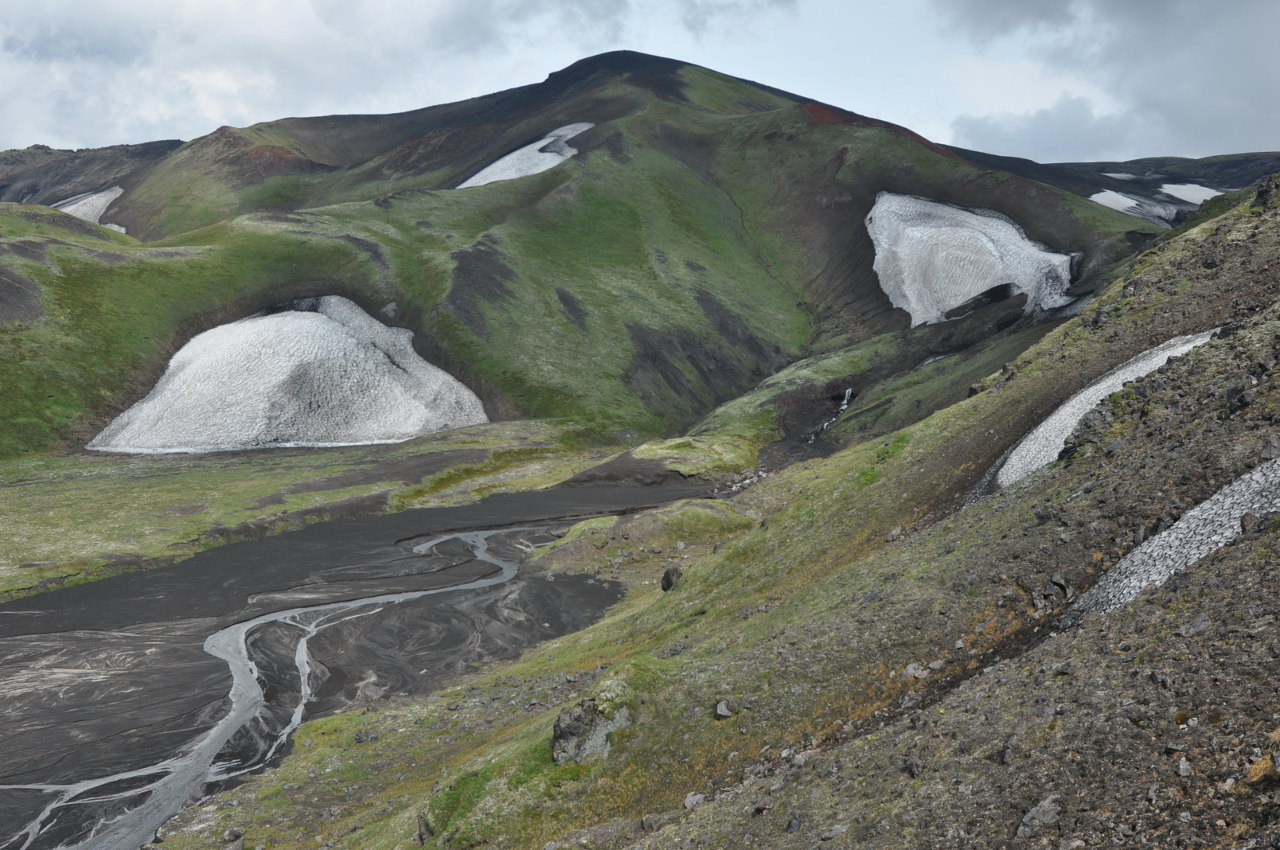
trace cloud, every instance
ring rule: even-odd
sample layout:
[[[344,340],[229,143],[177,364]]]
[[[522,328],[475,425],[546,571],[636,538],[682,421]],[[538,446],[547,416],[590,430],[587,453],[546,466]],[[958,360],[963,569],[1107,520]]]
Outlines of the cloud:
[[[1022,30],[1069,25],[1076,21],[1076,14],[1067,0],[936,0],[935,4],[940,15],[963,29],[970,38],[982,42]]]
[[[7,119],[0,123],[0,150],[40,143],[61,147],[83,147],[202,135],[223,124],[241,125],[293,115],[393,112],[458,100],[538,80],[584,56],[624,46],[631,32],[656,19],[681,21],[675,29],[684,33],[713,33],[724,23],[738,24],[764,7],[791,7],[797,0],[664,0],[643,4],[633,0],[435,0],[428,2],[373,0],[275,0],[266,4],[244,0],[42,0],[14,0],[0,17],[0,98]]]
[[[747,20],[767,9],[774,8],[793,9],[796,5],[796,0],[683,0],[679,5],[681,9],[680,19],[685,28],[698,37],[705,35],[716,21],[726,21],[732,23]]]
[[[1035,151],[1037,160],[1044,162],[1109,160],[1125,158],[1139,122],[1135,116],[1127,114],[1096,115],[1090,101],[1080,97],[1062,96],[1054,105],[1026,113],[1004,113],[979,116],[961,115],[952,122],[953,140],[956,145],[974,150],[1010,155],[1024,155],[1024,151]]]
[[[1195,0],[1035,0],[932,0],[943,23],[966,35],[979,48],[1020,44],[1027,54],[1053,70],[1074,74],[1107,93],[1118,107],[1115,117],[1100,110],[1096,102],[1079,104],[1080,91],[1070,91],[1057,104],[1020,115],[961,116],[952,125],[957,139],[1002,138],[1009,147],[999,152],[1047,158],[1041,150],[1064,150],[1049,144],[1049,127],[1072,128],[1071,118],[1084,122],[1073,126],[1080,147],[1069,159],[1083,159],[1102,149],[1118,149],[1127,157],[1170,154],[1194,156],[1280,148],[1280,113],[1272,109],[1277,82],[1272,35],[1280,26],[1280,5],[1271,0],[1234,0],[1230,3],[1208,4]]]

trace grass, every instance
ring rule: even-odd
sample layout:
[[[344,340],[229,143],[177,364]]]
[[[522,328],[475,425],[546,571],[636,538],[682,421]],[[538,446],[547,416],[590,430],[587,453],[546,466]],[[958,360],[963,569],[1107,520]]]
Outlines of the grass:
[[[41,454],[0,463],[0,514],[6,517],[7,534],[0,541],[0,598],[12,598],[125,570],[158,565],[242,535],[284,530],[326,518],[346,500],[385,497],[390,511],[419,503],[425,487],[435,494],[434,503],[463,503],[500,490],[533,489],[559,482],[597,461],[602,452],[559,449],[555,424],[520,422],[476,426],[395,445],[188,455]],[[405,481],[406,468],[418,458],[456,451],[482,449],[489,459],[477,464],[455,465],[424,481]],[[379,502],[369,501],[366,510],[377,510]],[[94,510],[86,510],[86,499],[92,499]]]
[[[626,559],[629,593],[598,624],[476,673],[430,702],[396,702],[359,717],[384,734],[375,759],[382,769],[345,786],[310,773],[316,765],[365,759],[334,740],[313,758],[291,760],[218,804],[203,832],[214,835],[229,822],[249,823],[254,839],[289,846],[309,815],[331,800],[367,799],[362,811],[328,829],[306,829],[304,840],[333,839],[335,847],[381,847],[406,841],[421,810],[452,846],[537,846],[587,824],[681,809],[684,793],[733,785],[767,745],[772,752],[852,735],[869,748],[878,742],[865,723],[913,686],[902,677],[906,665],[937,659],[957,675],[1029,628],[1029,601],[1015,583],[1047,538],[1030,505],[1079,498],[1083,482],[1106,471],[1102,460],[1033,477],[1022,489],[1044,487],[1046,492],[1008,494],[932,524],[1037,416],[1154,335],[1186,332],[1170,320],[1213,322],[1249,284],[1238,280],[1215,290],[1170,286],[1121,303],[1104,325],[1093,320],[1131,281],[1126,275],[1080,317],[1048,333],[982,391],[897,431],[849,447],[827,458],[795,465],[747,491],[731,507],[692,501],[618,520],[585,522],[538,555],[539,566],[584,569]],[[611,757],[563,776],[547,757],[552,722],[561,708],[588,697],[619,700],[635,710],[633,725],[614,734]],[[1051,548],[1058,560],[1039,564],[1039,571],[1087,574],[1118,553],[1093,549],[1086,526],[1079,541],[1056,540]],[[253,789],[283,782],[307,786],[307,804],[267,814],[254,809]],[[665,594],[648,582],[672,561],[671,540],[685,540],[682,581]],[[1177,267],[1182,249],[1171,244],[1143,261],[1142,275]],[[313,743],[352,719],[328,718],[304,725],[300,735]],[[713,705],[729,695],[752,706],[724,723],[712,719]],[[608,666],[581,688],[565,688],[565,677]],[[168,837],[174,847],[192,846],[193,834]],[[1102,522],[1096,538],[1110,547],[1112,531]],[[894,528],[907,533],[901,544],[888,541]]]

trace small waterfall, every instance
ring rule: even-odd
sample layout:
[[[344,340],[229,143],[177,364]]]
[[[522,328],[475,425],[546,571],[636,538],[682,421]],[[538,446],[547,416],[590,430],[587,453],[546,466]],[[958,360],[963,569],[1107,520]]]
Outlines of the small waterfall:
[[[852,399],[854,392],[852,388],[846,388],[843,399],[835,415],[823,422],[821,426],[809,435],[807,442],[812,443],[816,440],[817,435],[825,431],[838,420],[843,413],[847,410]]]

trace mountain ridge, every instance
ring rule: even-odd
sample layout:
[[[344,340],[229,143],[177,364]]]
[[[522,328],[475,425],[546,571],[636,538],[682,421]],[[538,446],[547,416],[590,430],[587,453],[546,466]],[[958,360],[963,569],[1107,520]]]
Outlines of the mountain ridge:
[[[0,499],[11,535],[0,541],[0,590],[3,612],[57,607],[57,588],[125,572],[190,567],[193,552],[336,520],[318,531],[341,535],[344,520],[444,505],[474,507],[496,492],[534,503],[544,487],[575,503],[602,486],[689,488],[680,502],[514,537],[504,552],[533,581],[624,590],[598,621],[522,651],[463,609],[460,641],[476,649],[427,676],[412,654],[438,631],[405,615],[355,617],[360,639],[316,638],[313,686],[324,710],[298,727],[288,756],[172,819],[159,834],[170,846],[525,847],[1089,847],[1117,843],[1237,849],[1274,841],[1276,609],[1269,566],[1280,535],[1270,504],[1225,520],[1220,548],[1114,614],[1071,619],[1084,595],[1227,488],[1280,455],[1273,428],[1280,419],[1280,213],[1274,177],[1209,202],[1173,229],[1087,200],[1104,183],[1148,185],[1265,168],[1265,155],[1110,164],[1031,164],[937,146],[906,129],[673,60],[618,53],[579,62],[540,85],[403,114],[403,137],[371,142],[365,122],[325,149],[326,117],[226,128],[150,159],[121,196],[127,235],[33,204],[0,203]],[[305,298],[346,296],[478,394],[492,422],[384,446],[106,458],[80,450],[99,428],[148,392],[174,352],[196,334]],[[1008,283],[945,300],[941,320],[918,324],[885,293],[874,265],[887,239],[919,227],[909,261],[983,270],[994,266],[969,244],[1025,243],[1068,257],[1070,306],[1039,312]],[[1084,411],[1058,459],[984,496],[1005,453],[1081,389],[1176,336],[1213,335]],[[512,152],[577,122],[590,123],[552,167],[469,189],[450,188]],[[319,592],[362,598],[350,564],[301,584],[256,569],[245,612]],[[69,665],[68,634],[27,635],[12,616],[14,670],[34,706],[44,657]],[[184,731],[200,725],[160,699],[136,723],[121,711],[95,758],[158,718]],[[410,578],[419,540],[405,531],[352,545],[392,552],[387,582]],[[932,204],[1014,222],[997,237],[925,221]],[[906,209],[891,236],[869,233],[867,219],[886,193]],[[43,731],[18,731],[0,749],[22,753],[37,783]],[[202,667],[181,698],[221,706],[214,675]],[[512,627],[533,614],[516,587],[499,602]],[[44,804],[0,789],[1,821]],[[124,658],[139,627],[96,635]],[[270,691],[304,690],[264,662],[259,670]],[[155,641],[171,626],[190,644],[197,625],[148,624]],[[234,568],[200,578],[235,595]],[[51,676],[52,712],[76,710]],[[253,642],[266,652],[282,638],[264,630]],[[85,703],[106,715],[111,694]],[[232,563],[235,548],[202,559]]]

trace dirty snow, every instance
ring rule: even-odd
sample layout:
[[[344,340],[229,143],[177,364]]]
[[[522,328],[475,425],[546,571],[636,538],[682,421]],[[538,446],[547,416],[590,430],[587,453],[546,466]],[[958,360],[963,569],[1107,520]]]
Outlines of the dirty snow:
[[[1095,586],[1083,595],[1064,620],[1064,626],[1073,626],[1090,613],[1103,613],[1118,609],[1133,599],[1146,587],[1162,584],[1176,572],[1190,566],[1238,537],[1242,532],[1241,520],[1247,512],[1260,516],[1280,510],[1280,461],[1271,460],[1255,468],[1185,514],[1168,529],[1138,546],[1108,571]]]
[[[153,391],[114,421],[87,446],[98,451],[149,453],[200,452],[274,447],[347,445],[403,441],[426,433],[488,421],[480,401],[465,385],[418,356],[411,345],[412,331],[384,326],[345,298],[329,296],[292,304],[293,309],[246,318],[199,334],[176,353]]]
[[[1070,256],[1049,251],[1028,239],[1018,225],[995,211],[964,209],[917,197],[881,192],[865,223],[875,246],[874,270],[893,305],[910,313],[912,326],[945,321],[945,313],[994,287],[1009,284],[1015,294],[1026,293],[1028,313],[1061,307],[1073,300],[1065,294],[1070,281]]]
[[[1191,203],[1199,205],[1210,199],[1224,193],[1218,190],[1195,184],[1165,184],[1160,187],[1161,192]]]
[[[505,156],[483,169],[461,184],[457,188],[468,188],[531,175],[547,170],[575,155],[578,150],[566,144],[568,140],[593,127],[593,123],[582,122],[563,126],[549,133],[541,139]]]
[[[1181,198],[1177,198],[1181,203],[1163,202],[1154,198],[1134,196],[1108,190],[1090,196],[1090,200],[1121,212],[1167,227],[1171,225],[1180,211],[1189,209],[1188,202]]]
[[[99,223],[108,207],[123,194],[123,187],[117,186],[103,191],[91,193],[85,193],[68,198],[51,205],[56,209],[90,222]],[[106,226],[124,233],[124,229],[115,224]]]
[[[1074,394],[1038,426],[1025,436],[1010,453],[996,476],[995,482],[998,489],[1009,486],[1056,459],[1064,447],[1066,441],[1082,417],[1102,400],[1118,390],[1127,382],[1137,379],[1157,369],[1174,356],[1179,356],[1208,341],[1217,329],[1201,333],[1173,338],[1136,356]]]

